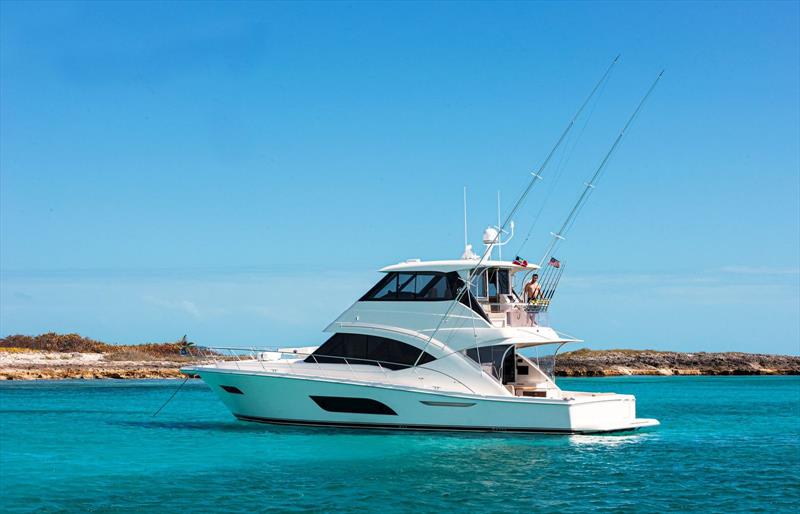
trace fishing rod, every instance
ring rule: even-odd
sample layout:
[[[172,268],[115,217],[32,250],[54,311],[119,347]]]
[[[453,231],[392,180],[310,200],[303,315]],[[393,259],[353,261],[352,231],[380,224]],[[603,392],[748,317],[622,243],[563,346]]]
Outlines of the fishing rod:
[[[470,272],[464,285],[458,293],[442,317],[412,366],[416,367],[428,346],[452,311],[461,300],[464,294],[468,291],[473,279],[478,273],[480,266],[491,253],[492,249],[499,241],[500,236],[521,206],[536,183],[542,179],[542,175],[547,166],[583,111],[602,84],[605,82],[611,71],[618,61],[620,55],[617,55],[571,119],[537,171],[531,173],[531,177],[527,185],[502,224],[498,228],[496,236],[483,253],[475,266]]]
[[[562,225],[558,231],[550,234],[554,237],[542,258],[539,264],[540,268],[545,261],[552,253],[559,241],[564,240],[566,232],[571,226],[577,214],[588,199],[609,159],[614,152],[627,130],[638,114],[646,101],[663,75],[664,70],[662,70],[642,98],[622,129],[589,181],[585,183],[585,187],[575,204]]]

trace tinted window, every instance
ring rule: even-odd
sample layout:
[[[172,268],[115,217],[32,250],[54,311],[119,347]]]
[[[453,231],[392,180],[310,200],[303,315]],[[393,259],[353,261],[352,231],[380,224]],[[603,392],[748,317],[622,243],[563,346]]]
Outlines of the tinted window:
[[[390,274],[385,277],[366,294],[372,299],[377,300],[392,300],[397,298],[397,274]]]
[[[511,294],[509,279],[509,271],[504,269],[505,270],[498,270],[497,275],[499,290],[500,294]]]
[[[306,358],[304,362],[362,364],[379,366],[375,361],[379,361],[382,367],[390,369],[401,369],[413,365],[420,355],[421,350],[411,345],[391,339],[377,336],[358,334],[336,333],[311,355]],[[433,356],[424,351],[418,363],[422,364],[436,360]]]
[[[362,301],[433,301],[454,300],[460,283],[457,273],[418,272],[416,273],[389,273],[361,298]]]
[[[476,362],[486,366],[491,365],[492,373],[498,379],[503,378],[509,374],[504,372],[504,360],[507,361],[510,355],[512,360],[508,364],[513,365],[513,358],[514,351],[510,345],[496,345],[486,347],[474,348],[470,348],[465,351],[466,355]]]
[[[416,298],[416,274],[401,273],[397,273],[398,291],[397,300],[412,300]]]
[[[322,409],[331,412],[338,412],[368,414],[393,415],[397,415],[395,411],[385,404],[376,400],[367,398],[338,397],[322,396],[315,396],[313,395],[309,397]]]
[[[482,270],[472,278],[471,292],[475,297],[482,298],[487,298],[487,281],[486,270]]]
[[[488,272],[488,298],[496,298],[500,294],[510,294],[509,271],[504,269],[490,269]]]

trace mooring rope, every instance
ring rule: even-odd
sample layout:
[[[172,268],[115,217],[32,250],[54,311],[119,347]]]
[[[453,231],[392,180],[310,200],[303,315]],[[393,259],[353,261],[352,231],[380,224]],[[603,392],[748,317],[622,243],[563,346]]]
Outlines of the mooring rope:
[[[154,413],[153,413],[151,417],[156,417],[161,411],[177,394],[185,384],[191,376],[186,375],[186,377],[176,390],[173,393],[165,403]]]

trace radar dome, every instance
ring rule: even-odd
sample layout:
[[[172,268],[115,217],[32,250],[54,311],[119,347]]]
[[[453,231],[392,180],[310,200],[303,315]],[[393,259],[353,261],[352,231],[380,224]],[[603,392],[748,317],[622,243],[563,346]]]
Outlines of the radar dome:
[[[483,243],[487,245],[495,244],[499,242],[498,233],[497,229],[492,227],[488,227],[484,232],[483,237]]]

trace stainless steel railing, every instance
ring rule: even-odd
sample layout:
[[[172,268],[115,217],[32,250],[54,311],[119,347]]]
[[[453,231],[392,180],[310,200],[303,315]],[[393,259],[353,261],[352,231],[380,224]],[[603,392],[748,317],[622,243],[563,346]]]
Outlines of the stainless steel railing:
[[[243,365],[256,363],[262,371],[272,373],[282,373],[309,376],[311,368],[304,366],[298,370],[300,361],[307,365],[313,363],[318,372],[328,372],[328,375],[315,375],[330,377],[330,372],[341,371],[335,368],[322,367],[326,364],[345,364],[349,373],[355,374],[377,375],[372,369],[354,368],[353,366],[370,366],[378,368],[378,372],[383,378],[382,383],[409,384],[396,379],[390,374],[394,371],[411,369],[423,388],[439,390],[440,386],[434,385],[428,386],[424,383],[425,377],[420,374],[420,370],[431,372],[442,376],[474,393],[473,389],[460,380],[442,371],[421,365],[417,366],[389,361],[328,355],[288,348],[274,348],[202,346],[194,346],[187,349],[190,356],[194,358],[199,365],[221,367],[223,363],[232,363],[238,371],[246,370]],[[264,358],[265,354],[277,355],[278,359]],[[281,364],[281,367],[269,366],[276,363]],[[291,358],[282,358],[287,355]]]

